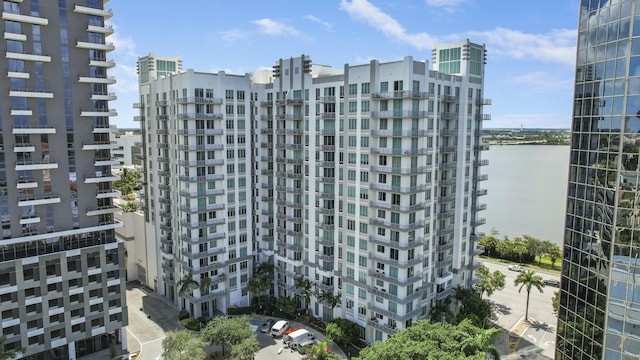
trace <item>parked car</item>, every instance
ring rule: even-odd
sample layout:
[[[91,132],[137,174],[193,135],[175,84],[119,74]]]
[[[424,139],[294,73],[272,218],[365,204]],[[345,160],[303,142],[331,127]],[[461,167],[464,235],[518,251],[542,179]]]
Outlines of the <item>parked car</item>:
[[[279,320],[271,327],[271,331],[270,332],[273,337],[280,337],[284,335],[285,333],[289,328],[289,322],[284,320]]]
[[[271,329],[275,322],[275,320],[271,319],[266,319],[262,324],[260,328],[260,332],[265,333],[269,333]]]
[[[518,272],[522,272],[525,270],[519,265],[509,265],[508,268],[509,270]]]
[[[560,281],[556,279],[545,279],[543,281],[545,285],[550,286],[559,287],[560,285]]]

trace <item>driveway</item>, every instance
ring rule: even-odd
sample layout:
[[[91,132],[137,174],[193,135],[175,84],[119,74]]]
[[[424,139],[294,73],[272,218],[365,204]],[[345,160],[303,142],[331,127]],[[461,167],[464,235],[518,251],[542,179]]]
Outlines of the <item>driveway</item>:
[[[165,337],[165,333],[170,330],[184,329],[179,323],[177,317],[178,309],[162,297],[144,287],[139,286],[137,283],[128,283],[126,293],[128,306],[129,324],[127,327],[127,343],[129,352],[133,353],[140,350],[137,360],[156,360],[163,352],[162,345],[162,341]]]
[[[551,299],[555,291],[559,291],[557,287],[547,286],[543,288],[544,292],[540,293],[537,289],[533,288],[530,295],[529,312],[530,324],[523,324],[526,305],[526,288],[519,293],[513,282],[519,273],[514,271],[508,271],[507,264],[491,261],[484,261],[484,265],[491,271],[499,270],[505,274],[505,289],[496,292],[488,298],[493,303],[494,309],[494,315],[493,322],[506,331],[494,342],[502,354],[515,354],[516,358],[543,359],[554,359],[557,316],[553,314],[552,303]],[[555,274],[540,271],[536,273],[546,279],[554,279],[559,280],[560,276]],[[510,336],[509,331],[524,330],[520,336]]]

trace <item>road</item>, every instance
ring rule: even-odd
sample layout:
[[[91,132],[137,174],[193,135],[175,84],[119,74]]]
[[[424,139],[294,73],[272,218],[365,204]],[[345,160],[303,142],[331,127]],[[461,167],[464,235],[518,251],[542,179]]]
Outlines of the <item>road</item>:
[[[518,273],[513,271],[509,271],[507,265],[497,262],[484,261],[484,265],[492,271],[499,270],[506,275],[506,284],[504,289],[494,293],[489,299],[494,303],[495,317],[493,322],[507,331],[496,341],[496,345],[500,350],[501,354],[510,354],[502,358],[511,359],[519,358],[534,359],[554,359],[554,353],[557,317],[553,314],[552,303],[553,292],[558,291],[557,287],[546,286],[541,294],[537,289],[533,288],[530,295],[529,310],[530,325],[519,338],[509,337],[508,333],[520,324],[525,315],[526,301],[526,288],[519,293],[517,287],[513,285]],[[545,279],[554,279],[559,280],[559,275],[542,272],[536,272]],[[516,352],[512,353],[515,348]]]

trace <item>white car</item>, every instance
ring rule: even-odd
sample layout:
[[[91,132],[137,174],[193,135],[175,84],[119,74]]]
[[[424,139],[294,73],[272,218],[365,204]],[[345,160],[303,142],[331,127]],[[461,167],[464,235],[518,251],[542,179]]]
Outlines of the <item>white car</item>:
[[[509,265],[508,268],[509,270],[519,272],[524,272],[524,268],[523,268],[519,265]]]

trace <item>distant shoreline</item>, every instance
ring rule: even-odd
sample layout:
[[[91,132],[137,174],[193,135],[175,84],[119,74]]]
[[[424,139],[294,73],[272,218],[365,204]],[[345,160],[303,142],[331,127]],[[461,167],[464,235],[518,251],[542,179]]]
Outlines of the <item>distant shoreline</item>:
[[[562,146],[569,146],[571,143],[552,143],[542,140],[537,141],[515,140],[504,140],[502,141],[490,141],[484,142],[484,145],[494,146],[498,146],[505,145],[505,146],[512,145],[539,145]]]

